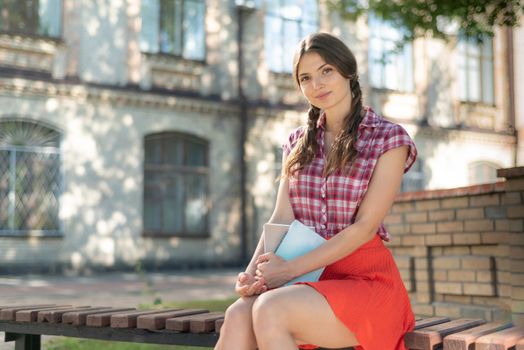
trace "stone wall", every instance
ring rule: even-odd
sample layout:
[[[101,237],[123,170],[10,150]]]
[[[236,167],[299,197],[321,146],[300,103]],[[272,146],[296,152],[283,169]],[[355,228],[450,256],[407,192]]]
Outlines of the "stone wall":
[[[499,170],[498,175],[507,178],[505,182],[452,189],[406,193],[399,195],[385,223],[394,238],[388,244],[394,255],[411,298],[415,314],[424,316],[481,317],[490,320],[512,319],[517,324],[524,325],[524,167]]]

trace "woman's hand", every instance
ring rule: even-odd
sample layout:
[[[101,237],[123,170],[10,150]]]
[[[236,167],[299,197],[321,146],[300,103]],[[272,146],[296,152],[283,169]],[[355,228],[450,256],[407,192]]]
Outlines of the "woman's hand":
[[[247,297],[260,294],[266,291],[267,287],[265,284],[265,279],[256,277],[249,273],[243,272],[238,274],[235,290],[241,297]]]
[[[290,271],[289,264],[285,260],[271,252],[258,256],[256,263],[257,268],[256,272],[256,276],[265,280],[265,283],[268,288],[274,288],[279,287],[283,285],[294,278]]]

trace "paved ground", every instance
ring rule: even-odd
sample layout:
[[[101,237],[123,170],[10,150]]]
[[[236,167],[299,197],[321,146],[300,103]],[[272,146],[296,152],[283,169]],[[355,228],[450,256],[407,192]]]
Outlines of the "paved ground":
[[[156,297],[164,301],[180,301],[227,298],[234,295],[233,287],[238,270],[203,270],[201,271],[178,271],[162,273],[141,274],[127,273],[112,273],[86,277],[45,276],[40,275],[19,277],[13,276],[0,276],[0,305],[46,303],[76,305],[107,306],[135,306],[145,303],[152,303]],[[15,345],[3,343],[3,334],[0,332],[0,350],[13,350]]]

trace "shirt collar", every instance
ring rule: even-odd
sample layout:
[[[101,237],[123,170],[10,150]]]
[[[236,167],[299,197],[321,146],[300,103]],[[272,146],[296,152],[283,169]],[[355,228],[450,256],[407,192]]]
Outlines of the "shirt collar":
[[[361,122],[359,126],[359,128],[365,127],[369,127],[373,128],[378,126],[380,123],[381,117],[377,114],[375,113],[371,107],[367,107],[366,109],[365,107],[365,115]],[[321,111],[321,113],[316,125],[317,129],[320,129],[325,130],[326,119],[326,115],[325,112]]]

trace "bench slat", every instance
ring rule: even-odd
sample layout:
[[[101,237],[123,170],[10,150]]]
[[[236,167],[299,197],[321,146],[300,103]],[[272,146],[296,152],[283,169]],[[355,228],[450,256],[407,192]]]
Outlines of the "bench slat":
[[[41,311],[52,310],[58,310],[62,309],[69,308],[72,306],[70,305],[58,305],[54,307],[49,307],[27,310],[23,310],[16,312],[15,319],[18,322],[36,322],[37,320],[38,313]]]
[[[470,346],[475,343],[476,339],[482,336],[512,327],[513,325],[512,323],[500,322],[492,322],[460,332],[448,335],[444,339],[444,350],[468,350]]]
[[[428,327],[439,324],[448,322],[451,320],[447,317],[429,317],[431,318],[420,319],[416,320],[415,328],[413,329],[417,330],[423,328]]]
[[[96,327],[106,327],[110,325],[110,320],[113,315],[116,315],[120,313],[123,313],[131,311],[136,310],[136,308],[124,308],[126,309],[121,309],[121,311],[112,311],[104,313],[88,315],[86,319],[86,324],[87,326]]]
[[[137,322],[137,328],[141,329],[156,330],[162,329],[166,328],[166,320],[171,318],[204,313],[208,313],[210,311],[203,309],[180,309],[180,310],[149,315],[139,316]]]
[[[481,319],[458,319],[452,321],[428,327],[417,330],[407,333],[404,339],[407,348],[415,350],[427,350],[432,349],[437,345],[442,344],[443,339],[446,335],[474,327],[485,323],[485,321]]]
[[[136,328],[137,324],[137,319],[139,316],[159,313],[160,312],[170,312],[180,310],[179,308],[175,309],[150,310],[145,310],[120,314],[111,316],[110,328]]]
[[[205,320],[209,318],[213,320],[213,327],[215,321],[220,318],[224,318],[224,313],[218,312],[213,312],[200,315],[196,315],[180,317],[170,319],[166,321],[166,329],[173,330],[179,332],[187,332],[191,330],[191,322],[194,320],[200,322],[206,322]],[[195,326],[197,330],[203,327],[201,325]],[[204,324],[203,328],[207,327]]]
[[[518,327],[512,327],[508,329],[486,335],[481,337],[476,340],[476,350],[506,350],[516,345],[517,341],[524,337],[524,328]]]
[[[79,307],[74,307],[68,308],[61,310],[53,310],[55,309],[40,311],[38,314],[37,318],[37,322],[42,323],[60,323],[62,319],[62,315],[65,313],[72,311],[91,309],[91,307],[89,306],[81,306]]]
[[[224,313],[219,312],[215,315],[211,314],[213,313],[196,316],[190,321],[190,333],[207,333],[215,331],[215,323],[217,320],[224,319]]]
[[[220,331],[224,322],[224,321],[223,317],[222,319],[219,319],[215,321],[215,332],[220,333]]]
[[[19,306],[17,307],[5,308],[0,311],[0,320],[4,320],[9,321],[15,320],[16,312],[26,310],[36,309],[40,308],[49,307],[53,307],[56,305],[54,304],[42,304],[40,305]]]
[[[117,311],[120,309],[114,309],[110,307],[102,307],[98,308],[94,308],[89,310],[84,311],[80,311],[68,312],[62,315],[62,323],[67,324],[71,324],[76,326],[80,326],[85,325],[86,317],[89,315],[111,311]]]

